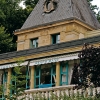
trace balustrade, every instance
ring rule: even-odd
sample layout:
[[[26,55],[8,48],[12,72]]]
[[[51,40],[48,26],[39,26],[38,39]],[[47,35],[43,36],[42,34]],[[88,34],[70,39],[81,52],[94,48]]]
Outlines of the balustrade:
[[[69,97],[70,96],[71,97],[80,95],[79,96],[89,97],[90,96],[95,96],[95,95],[100,93],[100,87],[96,88],[90,88],[90,87],[86,89],[74,89],[75,85],[68,85],[66,86],[59,86],[47,88],[43,88],[35,89],[25,90],[26,96],[26,100],[46,100],[50,99],[51,100],[59,100],[56,98],[65,97],[63,96]],[[58,99],[61,100],[63,99]]]

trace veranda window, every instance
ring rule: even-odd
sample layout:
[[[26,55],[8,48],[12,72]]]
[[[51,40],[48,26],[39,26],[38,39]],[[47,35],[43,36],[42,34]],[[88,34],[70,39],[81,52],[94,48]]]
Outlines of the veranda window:
[[[60,82],[61,86],[64,85],[68,85],[68,62],[61,62],[60,72],[61,70],[60,75]]]
[[[35,68],[35,88],[43,88],[55,86],[55,79],[56,69],[56,65],[54,64],[47,64],[49,65],[45,65],[37,66]]]
[[[25,78],[19,78],[17,79],[20,81],[26,80],[26,83],[22,86],[17,88],[19,88],[24,87],[22,88],[29,89],[30,87],[30,76],[29,78],[30,74],[29,76],[30,72],[29,66],[24,66],[24,68],[23,66],[21,70],[22,76],[23,74]],[[15,77],[13,80],[12,78],[11,84],[16,87],[16,82],[17,84],[16,79]],[[18,76],[14,70],[14,67],[12,70],[12,76],[18,77],[16,76]],[[15,90],[11,90],[11,94],[13,94],[17,92]],[[25,76],[26,76],[27,77],[25,77]]]
[[[5,69],[1,75],[1,83],[3,86],[3,92],[4,93],[0,94],[0,100],[4,100],[4,94],[6,94],[7,84],[7,77],[8,73]]]

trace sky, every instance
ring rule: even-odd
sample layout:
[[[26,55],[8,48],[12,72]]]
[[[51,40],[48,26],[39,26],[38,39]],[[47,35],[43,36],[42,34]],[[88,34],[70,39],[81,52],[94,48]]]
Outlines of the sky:
[[[100,11],[100,0],[93,0],[92,4],[95,5],[97,5],[97,8],[98,6]]]

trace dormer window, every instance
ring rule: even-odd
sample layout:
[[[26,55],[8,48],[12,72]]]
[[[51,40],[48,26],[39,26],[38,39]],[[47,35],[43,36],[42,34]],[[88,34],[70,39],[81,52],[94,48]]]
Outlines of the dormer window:
[[[31,46],[29,47],[33,48],[37,48],[38,46],[38,38],[34,38],[36,39],[31,39]]]
[[[55,44],[60,43],[60,34],[56,34],[52,35],[52,44]]]

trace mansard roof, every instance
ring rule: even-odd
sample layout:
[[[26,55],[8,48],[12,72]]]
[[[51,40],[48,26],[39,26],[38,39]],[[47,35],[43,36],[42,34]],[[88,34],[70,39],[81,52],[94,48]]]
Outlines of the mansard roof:
[[[99,29],[100,27],[100,25],[95,16],[91,10],[87,2],[87,0],[39,0],[39,1],[36,6],[31,13],[23,25],[21,29],[21,30],[25,30],[27,29],[36,27],[50,24],[63,21],[67,20],[76,19],[84,23],[85,23],[90,26],[96,29]],[[44,5],[45,1],[54,1],[58,4],[55,6],[57,6],[54,10],[48,13],[45,13],[44,10]]]

